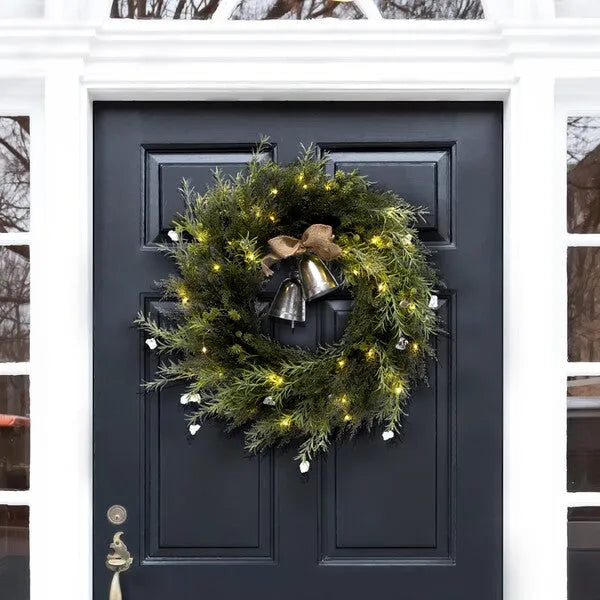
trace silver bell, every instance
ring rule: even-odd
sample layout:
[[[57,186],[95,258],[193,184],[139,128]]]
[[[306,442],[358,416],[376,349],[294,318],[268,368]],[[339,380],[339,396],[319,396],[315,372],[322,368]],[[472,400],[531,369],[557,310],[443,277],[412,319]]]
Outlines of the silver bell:
[[[300,283],[296,278],[288,278],[282,282],[270,307],[268,312],[269,316],[290,321],[293,329],[295,322],[304,322],[306,318],[306,307]]]
[[[334,290],[338,287],[338,283],[321,259],[313,255],[304,254],[300,259],[299,264],[299,269],[300,279],[305,298],[309,301],[325,295]]]

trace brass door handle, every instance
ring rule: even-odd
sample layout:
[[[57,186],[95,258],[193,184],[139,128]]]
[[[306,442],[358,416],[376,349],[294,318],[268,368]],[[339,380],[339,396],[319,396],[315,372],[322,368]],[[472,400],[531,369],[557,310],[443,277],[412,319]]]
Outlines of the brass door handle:
[[[107,568],[114,572],[110,585],[109,596],[109,600],[122,600],[122,595],[120,583],[120,573],[129,569],[134,559],[129,552],[124,542],[120,539],[124,532],[116,532],[113,537],[113,542],[109,545],[113,552],[108,554],[105,563]]]

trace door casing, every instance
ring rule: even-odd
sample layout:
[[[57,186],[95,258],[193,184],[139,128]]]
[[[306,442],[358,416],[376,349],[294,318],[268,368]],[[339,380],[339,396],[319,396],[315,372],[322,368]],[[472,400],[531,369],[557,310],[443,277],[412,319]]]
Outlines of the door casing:
[[[535,253],[522,248],[532,232],[523,230],[523,222],[533,222],[544,230],[556,232],[556,218],[549,209],[547,216],[538,213],[535,203],[521,202],[526,191],[534,191],[528,182],[531,172],[543,172],[547,164],[554,133],[543,130],[553,115],[552,77],[537,76],[532,69],[521,83],[497,82],[474,89],[472,80],[441,85],[376,83],[359,88],[350,81],[305,83],[301,96],[306,99],[353,100],[467,100],[492,99],[505,101],[505,280],[504,387],[506,403],[505,435],[505,598],[512,600],[529,600],[529,590],[537,589],[535,581],[518,575],[524,568],[523,559],[535,570],[540,557],[531,550],[531,531],[538,533],[536,547],[554,548],[552,566],[560,571],[564,558],[565,524],[563,536],[560,488],[532,526],[532,508],[542,502],[549,481],[540,476],[542,495],[533,493],[530,501],[523,502],[538,486],[529,476],[536,456],[523,455],[529,435],[519,429],[519,422],[528,427],[534,420],[526,402],[530,375],[522,371],[519,364],[531,358],[527,344],[522,345],[524,332],[536,334],[540,328],[527,322],[532,308],[527,296],[548,289],[538,285],[539,277],[530,278]],[[270,79],[249,84],[239,78],[215,85],[194,78],[174,84],[125,84],[120,77],[97,84],[80,80],[78,66],[70,70],[56,69],[47,76],[45,105],[38,103],[38,157],[47,142],[49,149],[62,151],[46,160],[44,169],[59,172],[66,160],[80,168],[72,187],[66,190],[60,178],[50,176],[48,193],[62,196],[62,209],[72,209],[72,213],[65,223],[64,212],[45,215],[48,221],[37,230],[42,232],[34,243],[32,253],[38,253],[38,294],[45,294],[52,284],[52,262],[52,254],[43,257],[45,245],[56,243],[55,231],[84,231],[70,241],[70,255],[65,258],[60,270],[69,289],[68,297],[55,312],[37,313],[39,322],[45,317],[67,316],[74,321],[68,330],[72,354],[79,354],[76,363],[70,362],[70,368],[78,372],[71,392],[78,397],[78,438],[62,445],[70,454],[75,447],[81,454],[70,459],[69,468],[76,473],[47,508],[40,508],[32,523],[56,515],[52,511],[59,499],[79,502],[76,517],[80,552],[71,582],[74,598],[90,597],[91,591],[90,550],[91,544],[91,329],[92,325],[91,282],[92,249],[91,238],[91,101],[96,100],[138,100],[268,99],[275,100],[298,99],[298,92],[290,85],[274,86]],[[541,149],[538,156],[530,155],[527,172],[517,164],[533,145],[524,143],[523,128],[527,123]],[[41,361],[49,355],[41,350],[32,359],[33,368],[39,365],[31,383],[41,389],[53,363],[44,368]],[[44,572],[51,581],[54,573],[49,564],[34,555],[31,568],[37,568],[38,578],[32,587],[45,588]],[[42,548],[53,549],[54,539],[42,539],[48,529],[40,527],[38,534],[32,526],[32,544],[37,545],[37,556],[42,557]],[[537,524],[544,515],[552,514],[556,527],[549,533]],[[51,327],[40,327],[33,335],[38,337],[37,348],[44,347],[44,335],[51,335]],[[550,199],[554,195],[550,179],[535,190]],[[549,355],[542,352],[532,367],[534,373]],[[71,131],[66,133],[59,123],[76,120]],[[42,191],[33,189],[41,206]],[[511,556],[521,557],[521,563],[516,565]],[[368,65],[357,65],[363,74]],[[560,588],[554,597],[563,598]],[[546,461],[554,460],[554,455],[544,457]]]

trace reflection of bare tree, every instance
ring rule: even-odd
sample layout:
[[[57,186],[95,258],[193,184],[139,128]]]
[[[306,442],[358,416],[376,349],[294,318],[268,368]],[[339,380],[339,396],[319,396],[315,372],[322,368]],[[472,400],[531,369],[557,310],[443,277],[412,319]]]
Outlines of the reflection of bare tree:
[[[29,119],[25,117],[0,117],[0,233],[23,231],[27,231],[29,227],[29,179],[30,167],[29,144]]]
[[[600,232],[600,117],[573,117],[568,120],[567,137],[568,193],[568,231],[578,233],[595,233]]]
[[[375,0],[382,14],[386,18],[397,19],[401,18],[412,19],[480,19],[484,18],[483,8],[480,0]]]
[[[29,263],[27,253],[23,247],[5,247],[0,249],[0,360],[14,362],[26,361],[29,357],[29,299],[30,295],[29,274]]]
[[[333,0],[241,0],[231,17],[235,19],[309,19],[329,17],[344,19],[362,18],[361,14],[352,2],[337,2]],[[375,0],[385,18],[396,19],[479,19],[484,17],[481,0]],[[110,16],[114,18],[183,19],[209,19],[218,5],[218,0],[113,0]]]
[[[600,117],[573,117],[568,119],[567,136],[567,197],[568,231],[576,233],[600,233]],[[600,299],[600,248],[588,247],[569,248],[568,277],[568,289],[569,295],[568,318],[569,333],[568,350],[569,361],[600,361],[600,309],[598,303]]]

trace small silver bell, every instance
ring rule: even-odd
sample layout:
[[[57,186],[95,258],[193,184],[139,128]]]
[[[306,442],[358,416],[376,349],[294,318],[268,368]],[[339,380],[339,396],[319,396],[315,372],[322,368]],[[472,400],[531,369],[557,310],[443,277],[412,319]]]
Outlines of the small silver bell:
[[[299,269],[300,279],[305,298],[309,301],[323,296],[334,290],[338,287],[338,283],[321,259],[313,255],[304,254],[299,261]]]
[[[304,322],[306,318],[306,307],[300,282],[294,278],[288,278],[282,282],[269,309],[269,316],[290,321],[293,329],[295,322]]]

